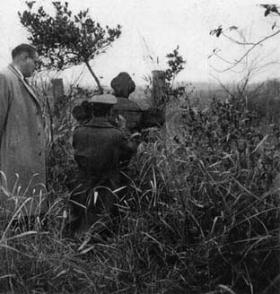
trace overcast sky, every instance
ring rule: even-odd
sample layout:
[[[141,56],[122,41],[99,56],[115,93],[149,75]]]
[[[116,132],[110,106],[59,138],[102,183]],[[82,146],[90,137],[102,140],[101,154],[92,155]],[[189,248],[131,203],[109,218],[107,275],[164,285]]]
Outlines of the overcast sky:
[[[78,0],[69,0],[69,5],[74,11],[89,8],[91,16],[103,24],[114,26],[119,23],[122,27],[122,35],[104,55],[97,58],[92,64],[97,75],[103,77],[102,82],[107,85],[111,79],[121,71],[126,71],[130,73],[138,84],[145,82],[143,78],[153,70],[165,67],[166,60],[165,56],[179,45],[179,51],[187,61],[186,68],[177,79],[185,81],[212,81],[218,78],[224,81],[239,79],[244,72],[231,73],[227,72],[219,75],[218,71],[225,68],[226,64],[213,57],[208,58],[214,48],[221,48],[220,54],[227,59],[233,60],[242,54],[243,47],[237,46],[223,38],[217,38],[209,35],[209,31],[221,25],[225,28],[234,25],[240,27],[247,38],[254,41],[271,32],[271,26],[274,20],[263,17],[264,10],[258,6],[264,1],[250,0]],[[0,8],[1,41],[0,52],[0,67],[6,66],[10,61],[10,51],[16,45],[22,42],[26,42],[26,32],[20,25],[17,12],[26,8],[24,0],[1,1]],[[255,67],[261,67],[267,62],[273,63],[254,78],[259,79],[270,77],[279,78],[280,67],[277,62],[280,57],[280,52],[277,47],[280,38],[277,37],[256,50],[247,64],[252,64],[252,60],[258,57]],[[80,83],[91,81],[86,69],[85,70]],[[67,75],[71,78],[84,68],[79,68]],[[50,0],[38,1],[45,6],[49,6]],[[280,1],[265,1],[265,3],[271,3]],[[153,61],[148,56],[153,57]],[[154,61],[158,59],[159,63]]]

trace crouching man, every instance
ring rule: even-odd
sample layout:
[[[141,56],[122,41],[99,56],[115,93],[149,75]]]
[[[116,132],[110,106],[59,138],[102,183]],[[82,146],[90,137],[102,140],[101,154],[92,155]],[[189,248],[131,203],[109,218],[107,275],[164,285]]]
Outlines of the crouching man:
[[[112,108],[117,101],[114,96],[108,94],[104,95],[93,96],[89,101],[92,105],[92,118],[87,122],[77,127],[74,132],[73,139],[74,157],[79,169],[78,184],[71,197],[73,219],[72,226],[73,230],[87,229],[96,223],[100,219],[100,215],[106,215],[110,217],[114,214],[117,193],[112,192],[121,187],[120,169],[122,162],[128,162],[137,149],[137,143],[127,140],[122,131],[112,125],[109,121]]]

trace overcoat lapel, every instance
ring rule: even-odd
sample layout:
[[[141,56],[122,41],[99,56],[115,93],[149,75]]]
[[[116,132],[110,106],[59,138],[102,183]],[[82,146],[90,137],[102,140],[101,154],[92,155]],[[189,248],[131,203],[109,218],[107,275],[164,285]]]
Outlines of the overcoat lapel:
[[[16,76],[23,84],[33,99],[41,111],[41,106],[39,100],[36,95],[34,91],[31,86],[32,85],[30,85],[25,81],[23,77],[20,76],[20,75],[15,68],[11,65],[9,65],[9,68]]]

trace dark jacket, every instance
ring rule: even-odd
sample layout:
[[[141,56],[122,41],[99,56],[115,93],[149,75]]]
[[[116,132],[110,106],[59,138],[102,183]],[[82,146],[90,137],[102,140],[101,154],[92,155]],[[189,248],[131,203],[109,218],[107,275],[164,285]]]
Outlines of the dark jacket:
[[[142,113],[142,112],[139,106],[134,102],[124,97],[117,97],[117,104],[114,105],[112,110],[113,116],[113,120],[115,120],[120,115],[122,115],[126,120],[126,128],[132,132],[141,130],[140,125]]]
[[[119,172],[119,169],[122,162],[129,160],[136,151],[136,148],[126,139],[121,131],[113,126],[113,125],[103,118],[94,118],[89,122],[76,128],[73,137],[74,156],[80,170],[85,177],[95,177],[99,179],[109,179],[116,176]]]

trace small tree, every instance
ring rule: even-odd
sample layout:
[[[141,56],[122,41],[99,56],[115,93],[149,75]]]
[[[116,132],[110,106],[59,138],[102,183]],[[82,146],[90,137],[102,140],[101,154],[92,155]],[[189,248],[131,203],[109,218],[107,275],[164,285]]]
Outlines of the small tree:
[[[92,19],[89,15],[89,9],[82,11],[74,15],[68,6],[68,2],[63,3],[56,1],[52,1],[55,11],[55,17],[48,14],[42,6],[34,11],[34,1],[26,2],[28,9],[18,14],[22,24],[30,34],[29,40],[38,50],[39,54],[43,57],[41,63],[42,68],[62,70],[73,65],[85,64],[93,77],[98,87],[99,92],[103,94],[103,89],[98,78],[90,65],[90,61],[100,54],[104,53],[109,46],[121,35],[121,26],[117,25],[114,29],[107,26],[103,29],[100,24]]]

